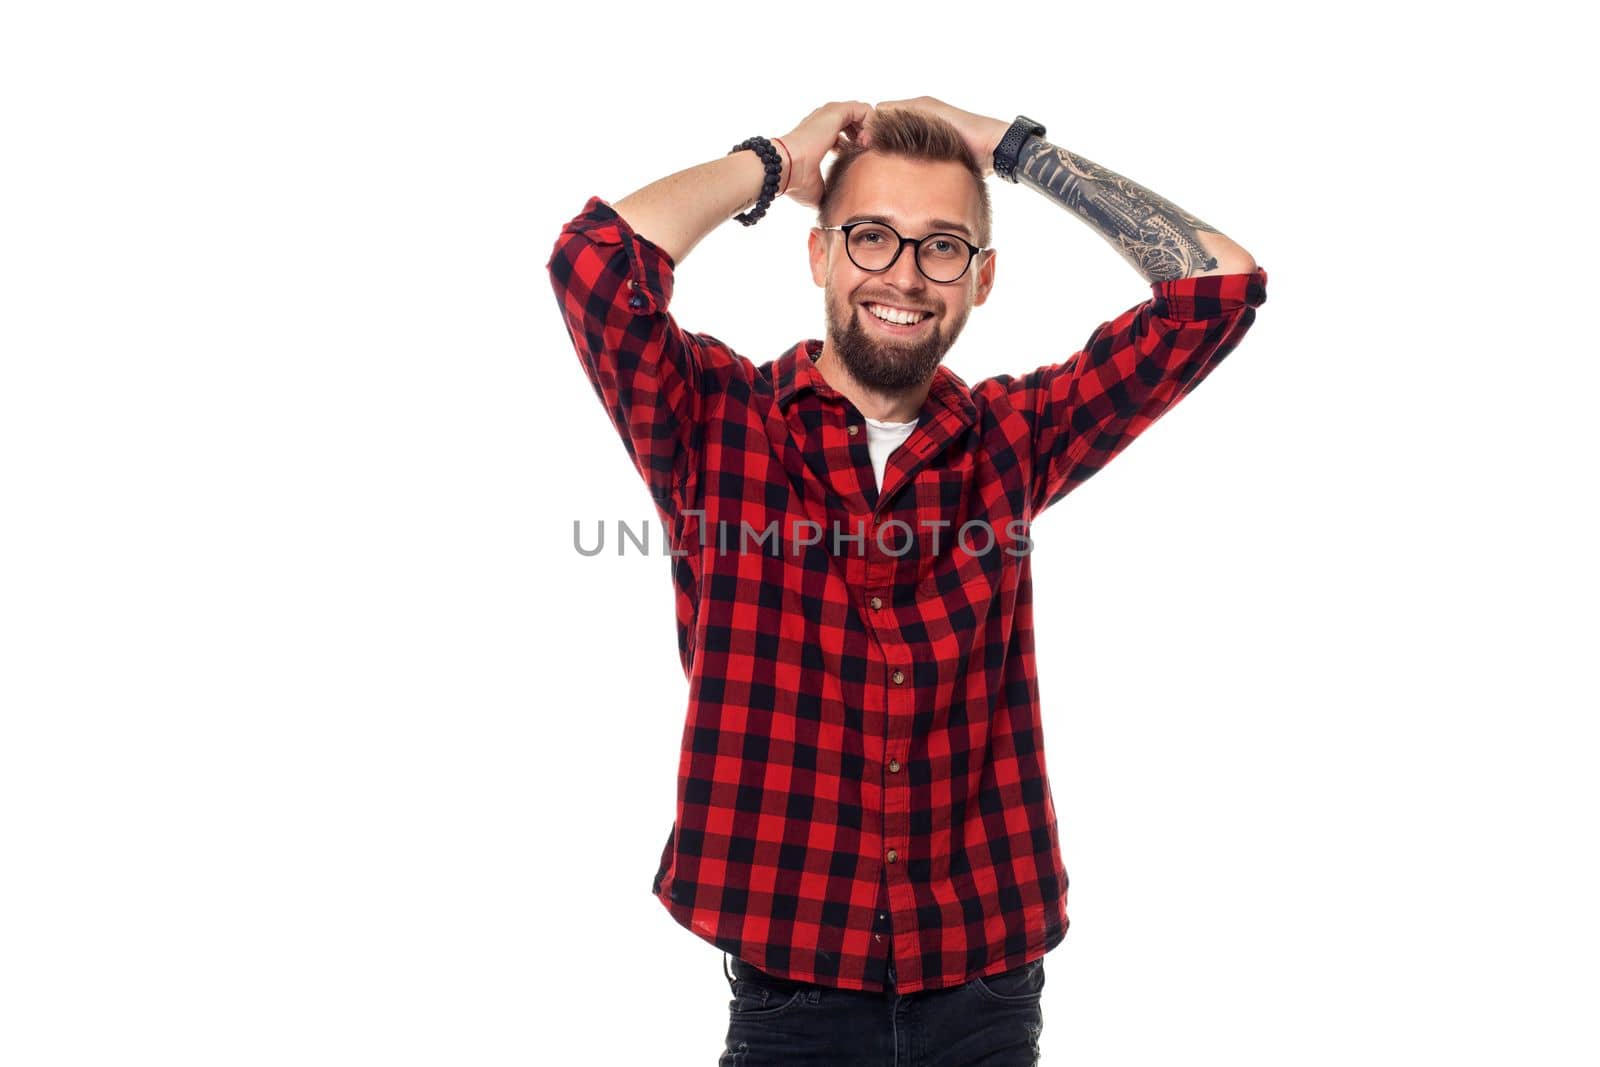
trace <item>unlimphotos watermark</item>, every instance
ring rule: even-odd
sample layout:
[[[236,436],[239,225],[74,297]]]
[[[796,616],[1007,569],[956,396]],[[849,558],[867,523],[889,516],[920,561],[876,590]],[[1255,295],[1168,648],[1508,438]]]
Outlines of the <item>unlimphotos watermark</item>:
[[[842,531],[835,521],[830,531],[814,520],[792,520],[788,538],[783,538],[781,524],[776,518],[760,529],[743,519],[735,525],[723,519],[707,525],[705,511],[686,510],[683,516],[698,518],[700,551],[715,546],[719,554],[756,552],[778,557],[787,554],[797,556],[820,544],[834,555],[845,555],[847,548],[864,557],[870,539],[881,553],[894,557],[906,555],[921,541],[931,555],[938,555],[942,537],[950,533],[950,520],[921,520],[921,536],[909,522],[897,518],[876,524],[870,534],[865,520],[857,519],[854,533]],[[979,556],[998,550],[1013,556],[1028,555],[1034,546],[1024,519],[1009,520],[999,532],[988,521],[974,518],[954,529],[954,543],[971,556]],[[660,555],[680,557],[692,554],[689,547],[674,547],[664,522],[646,519],[637,529],[619,519],[614,537],[616,555],[625,555],[630,542],[640,554],[651,554],[651,527],[660,528]],[[600,519],[593,540],[586,543],[581,520],[573,520],[573,544],[578,553],[591,558],[605,552],[607,543],[606,522]]]

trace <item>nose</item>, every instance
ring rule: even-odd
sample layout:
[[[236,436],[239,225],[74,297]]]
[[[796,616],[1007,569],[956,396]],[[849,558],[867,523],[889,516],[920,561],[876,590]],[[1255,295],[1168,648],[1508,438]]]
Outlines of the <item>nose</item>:
[[[917,266],[915,248],[913,244],[907,242],[902,245],[900,253],[889,269],[880,273],[880,277],[902,291],[911,292],[923,291],[929,282]]]

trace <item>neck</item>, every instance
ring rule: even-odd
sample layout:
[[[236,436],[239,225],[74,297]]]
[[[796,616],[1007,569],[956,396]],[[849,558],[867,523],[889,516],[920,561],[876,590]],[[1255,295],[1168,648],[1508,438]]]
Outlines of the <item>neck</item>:
[[[887,393],[868,388],[855,379],[834,355],[830,339],[825,341],[814,365],[830,386],[843,395],[866,417],[889,422],[908,422],[917,420],[930,388],[931,380],[908,390]]]

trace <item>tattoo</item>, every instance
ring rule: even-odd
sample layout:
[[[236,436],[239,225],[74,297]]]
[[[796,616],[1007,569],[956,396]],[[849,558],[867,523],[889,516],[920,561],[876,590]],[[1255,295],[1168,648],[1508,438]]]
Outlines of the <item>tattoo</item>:
[[[1218,261],[1203,249],[1195,232],[1221,232],[1138,184],[1074,153],[1031,135],[1020,150],[1015,175],[1020,183],[1034,187],[1093,225],[1148,281],[1180,279],[1215,268]]]

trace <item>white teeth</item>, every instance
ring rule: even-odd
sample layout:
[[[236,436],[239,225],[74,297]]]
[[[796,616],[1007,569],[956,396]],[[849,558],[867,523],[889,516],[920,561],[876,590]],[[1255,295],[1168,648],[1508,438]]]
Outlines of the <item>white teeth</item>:
[[[896,324],[909,325],[919,321],[929,313],[923,312],[914,312],[888,308],[881,305],[867,304],[867,310],[879,318]]]

